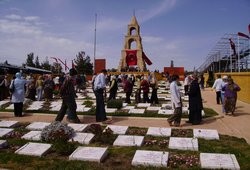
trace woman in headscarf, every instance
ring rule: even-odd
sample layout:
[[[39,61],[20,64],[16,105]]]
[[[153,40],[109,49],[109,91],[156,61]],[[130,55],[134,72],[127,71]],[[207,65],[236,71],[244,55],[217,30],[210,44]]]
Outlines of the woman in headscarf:
[[[237,92],[241,90],[239,86],[235,83],[234,82],[232,78],[228,78],[228,82],[222,89],[224,92],[224,106],[226,114],[229,114],[227,113],[231,112],[233,116],[234,115],[236,99],[237,97]]]
[[[22,79],[21,74],[19,71],[17,74],[16,72],[16,78],[13,80],[12,81],[10,87],[13,87],[14,85],[14,92],[13,90],[11,101],[14,105],[14,115],[17,117],[21,117],[22,115],[23,108],[23,104],[25,96],[25,84],[29,84],[31,81],[32,80],[28,80]]]

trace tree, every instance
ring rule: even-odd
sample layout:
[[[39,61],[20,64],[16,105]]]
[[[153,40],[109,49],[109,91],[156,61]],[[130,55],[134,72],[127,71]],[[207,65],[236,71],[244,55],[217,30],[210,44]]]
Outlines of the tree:
[[[62,67],[60,63],[54,62],[51,70],[52,70],[52,73],[62,73]]]
[[[85,74],[89,75],[93,74],[93,62],[92,64],[90,58],[87,54],[87,56],[85,56],[85,52],[83,51],[82,51],[77,54],[79,55],[76,55],[76,60],[74,60],[75,62],[75,67],[79,75],[80,74]]]
[[[47,70],[51,70],[51,66],[49,62],[48,58],[47,56],[45,60],[42,64],[41,62],[41,68]]]
[[[40,62],[39,61],[39,57],[37,56],[35,60],[35,67],[37,68],[41,68]]]
[[[27,54],[26,65],[31,67],[35,67],[35,65],[33,61],[34,59],[34,53],[33,52],[29,54]]]

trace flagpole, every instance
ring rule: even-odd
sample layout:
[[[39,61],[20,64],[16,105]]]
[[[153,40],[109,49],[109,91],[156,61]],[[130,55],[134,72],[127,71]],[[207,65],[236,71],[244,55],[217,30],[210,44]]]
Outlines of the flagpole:
[[[231,50],[229,50],[230,60],[230,71],[232,74],[232,60],[231,49],[231,45],[229,49]]]
[[[239,45],[240,45],[239,40],[239,35],[237,35],[238,45],[238,72],[240,72],[240,51],[239,48],[240,50]]]
[[[94,67],[94,74],[95,72],[95,65],[96,51],[96,30],[97,18],[97,14],[95,14],[95,22],[94,35],[94,64],[93,69]]]

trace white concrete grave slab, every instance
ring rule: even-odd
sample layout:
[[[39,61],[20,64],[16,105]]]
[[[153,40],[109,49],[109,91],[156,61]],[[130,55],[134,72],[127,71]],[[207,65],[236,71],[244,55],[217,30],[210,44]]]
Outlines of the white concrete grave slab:
[[[57,107],[52,107],[52,108],[48,110],[52,111],[59,111],[61,108],[61,106],[55,106]]]
[[[198,142],[197,138],[191,138],[175,137],[170,137],[169,144],[169,148],[171,149],[186,150],[198,151]]]
[[[163,167],[167,167],[168,160],[169,154],[168,152],[156,151],[155,151],[137,150],[134,156],[132,161],[132,165],[136,166],[141,165],[146,166]]]
[[[93,138],[94,136],[94,134],[90,133],[75,133],[75,134],[69,141],[73,142],[74,141],[78,142],[82,144],[89,144]]]
[[[0,108],[1,108],[6,104],[10,102],[9,100],[3,100],[1,101],[0,102]]]
[[[151,103],[139,103],[138,102],[137,107],[150,107],[151,105]]]
[[[136,107],[134,106],[125,106],[123,109],[127,110],[134,109]]]
[[[33,140],[37,141],[41,140],[41,131],[31,131],[21,137],[23,139],[29,140]]]
[[[117,108],[105,108],[106,113],[113,113],[117,111]]]
[[[20,148],[16,151],[15,152],[15,153],[23,155],[39,156],[40,156],[40,157],[44,155],[49,149],[52,145],[51,144],[39,143],[34,143],[30,142],[26,144]]]
[[[166,102],[167,101],[171,101],[171,97],[165,97]]]
[[[7,128],[0,128],[0,137],[2,137],[13,131],[15,129]]]
[[[84,107],[83,110],[83,112],[87,112],[92,109],[89,107]]]
[[[131,114],[144,114],[145,110],[146,109],[130,109],[128,113]]]
[[[122,104],[124,108],[125,107],[129,104],[127,103],[124,103]]]
[[[240,170],[240,167],[238,162],[234,154],[224,154],[206,153],[200,153],[200,156],[201,168],[208,169],[227,169],[236,170]]]
[[[0,122],[0,127],[14,127],[18,125],[18,121],[9,121],[3,120],[1,121]]]
[[[172,104],[170,103],[166,103],[168,104],[162,104],[162,107],[168,109],[172,109]]]
[[[83,124],[69,123],[68,126],[74,129],[74,131],[78,132],[82,132],[84,130],[88,127],[88,124]]]
[[[196,138],[201,138],[209,140],[213,140],[214,139],[219,140],[219,135],[217,130],[211,129],[193,129],[193,136]]]
[[[149,127],[147,133],[147,135],[158,136],[162,136],[167,137],[171,136],[171,128],[154,127]]]
[[[42,108],[44,101],[35,101],[33,102],[32,102],[31,106],[30,104],[27,110],[37,110],[41,108]]]
[[[107,150],[109,148],[105,147],[83,147],[79,146],[69,157],[69,160],[75,160],[90,161],[99,162],[99,163],[103,160],[104,160],[108,153]]]
[[[119,135],[115,141],[114,141],[113,145],[116,146],[141,146],[143,142],[144,138],[144,136],[128,135]]]
[[[0,140],[0,148],[6,148],[4,147],[8,146],[8,144],[6,140]]]
[[[113,125],[109,125],[104,129],[110,128],[113,132],[115,134],[125,134],[127,132],[128,128],[128,126],[123,126]]]
[[[189,112],[188,107],[182,107],[182,112],[188,114]]]
[[[4,109],[13,110],[14,110],[14,104],[10,104],[9,106]]]
[[[174,112],[174,110],[170,110],[164,109],[165,110],[162,109],[158,111],[158,114],[168,115],[172,115]]]
[[[33,130],[44,130],[42,129],[49,125],[51,124],[47,122],[34,122],[32,123],[26,127],[26,129]]]
[[[161,107],[154,107],[150,106],[152,107],[147,107],[147,110],[150,111],[157,111],[161,109]]]

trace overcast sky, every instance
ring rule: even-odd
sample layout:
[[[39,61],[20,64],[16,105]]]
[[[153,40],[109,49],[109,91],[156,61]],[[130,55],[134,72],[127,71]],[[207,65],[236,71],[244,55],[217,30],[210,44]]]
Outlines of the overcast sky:
[[[198,67],[202,64],[210,50],[225,33],[235,33],[239,32],[248,33],[247,27],[250,22],[250,0],[0,0],[0,62],[7,60],[11,64],[15,64],[19,65],[25,63],[28,53],[34,52],[35,56],[39,56],[40,61],[44,61],[47,55],[51,63],[54,61],[49,57],[59,57],[63,60],[67,60],[68,65],[71,66],[71,62],[79,51],[85,51],[93,60],[94,50],[94,33],[95,13],[97,13],[97,41],[96,58],[105,58],[107,63],[107,68],[117,68],[121,57],[121,51],[124,45],[124,37],[127,32],[127,26],[130,22],[134,10],[139,24],[141,28],[142,43],[144,51],[148,57],[154,64],[147,68],[151,70],[157,69],[163,71],[163,66],[170,66],[170,61],[173,60],[175,66],[179,67],[184,66],[186,70],[193,70],[194,67]]]

